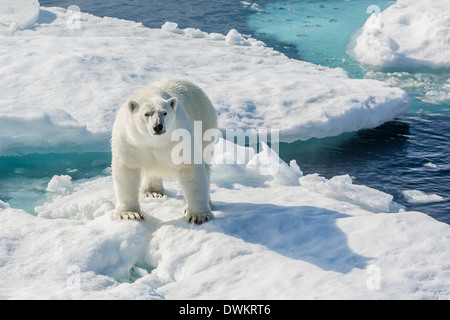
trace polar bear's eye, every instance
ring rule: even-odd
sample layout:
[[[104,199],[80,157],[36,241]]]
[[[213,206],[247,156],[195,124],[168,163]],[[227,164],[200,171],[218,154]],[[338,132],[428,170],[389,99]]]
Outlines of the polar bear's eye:
[[[146,117],[153,116],[154,112],[149,112],[145,113],[145,115]]]
[[[165,112],[164,111],[163,116],[167,116],[167,112]]]

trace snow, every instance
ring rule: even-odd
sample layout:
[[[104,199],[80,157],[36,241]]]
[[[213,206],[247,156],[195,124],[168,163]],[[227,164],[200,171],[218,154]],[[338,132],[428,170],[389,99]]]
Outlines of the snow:
[[[77,145],[78,149],[82,146],[88,149],[94,149],[98,146],[107,145],[107,141],[110,137],[109,133],[102,133],[94,134],[78,123],[70,114],[60,108],[41,110],[34,108],[32,104],[27,104],[21,103],[13,99],[0,99],[1,108],[0,111],[0,150],[2,154],[24,154],[38,152],[42,152],[42,150],[56,150],[60,146],[66,146],[66,151],[68,146]]]
[[[238,181],[225,162],[236,157],[228,152],[216,153],[213,168],[211,193],[215,208],[215,220],[199,226],[186,224],[181,215],[185,205],[180,186],[174,181],[165,181],[166,195],[162,198],[139,199],[146,217],[144,222],[111,220],[115,200],[111,176],[72,184],[73,192],[69,194],[56,194],[36,210],[37,217],[0,203],[0,258],[0,282],[2,299],[337,299],[450,299],[450,226],[421,213],[393,209],[392,197],[364,186],[354,185],[347,176],[327,180],[316,175],[303,175],[296,162],[284,163],[265,146],[259,153],[245,150],[251,157],[244,162],[231,165],[241,177]],[[258,175],[268,163],[284,164],[283,168],[269,175]],[[216,151],[226,150],[227,141],[221,140],[216,145]]]
[[[29,28],[38,20],[40,7],[38,0],[2,0],[1,6],[0,17],[0,34],[5,31],[8,32],[13,32],[19,29],[23,30]]]
[[[361,207],[374,212],[390,212],[394,207],[398,209],[400,208],[397,204],[393,203],[393,196],[377,190],[372,189],[368,187],[359,185],[353,185],[350,175],[336,176],[328,180],[315,174],[310,174],[299,179],[301,185],[311,191],[331,197],[340,200],[355,204]]]
[[[46,191],[50,192],[59,193],[63,194],[64,195],[70,194],[73,190],[71,179],[72,179],[71,176],[67,175],[54,175],[48,184]]]
[[[219,138],[214,152],[211,193],[216,219],[200,226],[187,224],[181,215],[186,204],[177,181],[165,181],[166,196],[159,198],[140,198],[146,221],[111,221],[115,200],[111,176],[73,182],[70,175],[54,176],[48,183],[47,201],[35,208],[36,216],[0,201],[0,299],[450,299],[450,226],[419,212],[405,211],[386,193],[356,184],[347,174],[327,179],[314,174],[305,174],[295,161],[285,162],[264,141],[257,151]],[[148,29],[139,24],[111,18],[100,18],[82,13],[70,25],[78,28],[67,28],[66,10],[58,8],[41,8],[39,19],[33,28],[1,36],[0,63],[4,76],[0,77],[0,150],[3,155],[58,151],[77,147],[96,150],[106,147],[117,107],[134,91],[152,80],[169,76],[193,80],[205,89],[217,108],[221,129],[276,128],[281,141],[326,136],[373,126],[392,119],[408,109],[409,101],[404,92],[373,80],[353,80],[342,69],[329,69],[290,59],[234,32],[229,37],[238,44],[227,43],[226,36],[206,33],[195,29],[179,29],[176,24],[167,23],[160,29]]]
[[[354,58],[361,63],[381,67],[410,68],[427,67],[450,67],[450,8],[448,0],[431,1],[399,0],[378,15],[374,14],[367,20],[357,38],[353,52]]]
[[[111,128],[118,108],[134,91],[157,79],[170,77],[190,80],[202,87],[217,108],[220,128],[263,128],[280,130],[280,140],[286,142],[338,135],[344,132],[375,127],[406,112],[409,107],[409,98],[405,92],[379,81],[371,80],[351,79],[344,70],[327,68],[288,58],[254,39],[245,37],[235,30],[231,30],[226,36],[214,33],[210,34],[191,28],[181,29],[174,23],[165,23],[161,29],[148,29],[137,23],[111,18],[100,18],[81,12],[75,16],[60,8],[41,8],[39,19],[33,28],[0,35],[2,45],[0,49],[2,76],[0,80],[1,95],[0,102],[0,153],[5,154],[23,154],[29,152],[43,152],[62,151],[66,148],[89,150],[108,150]],[[30,130],[30,122],[36,123],[36,129]]]
[[[438,202],[445,201],[443,197],[436,194],[425,193],[425,192],[418,190],[403,190],[402,193],[408,203],[427,203]]]
[[[425,167],[430,168],[437,168],[437,165],[431,162],[428,162],[424,164]]]
[[[254,46],[264,46],[264,42],[258,41],[254,39],[245,39],[237,30],[233,29],[231,29],[228,33],[225,38],[225,42],[232,45]]]

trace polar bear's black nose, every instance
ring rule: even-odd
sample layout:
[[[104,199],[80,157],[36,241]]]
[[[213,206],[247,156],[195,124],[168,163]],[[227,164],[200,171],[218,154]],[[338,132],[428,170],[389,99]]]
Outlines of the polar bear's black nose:
[[[154,132],[157,134],[161,133],[163,129],[163,125],[161,124],[157,124],[157,125],[153,127]]]

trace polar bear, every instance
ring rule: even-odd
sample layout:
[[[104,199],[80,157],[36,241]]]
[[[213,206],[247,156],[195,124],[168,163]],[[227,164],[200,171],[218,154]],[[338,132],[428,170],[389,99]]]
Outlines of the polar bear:
[[[185,220],[190,223],[200,224],[213,218],[209,196],[209,187],[210,165],[204,161],[199,162],[191,161],[179,162],[172,159],[172,151],[179,142],[171,137],[173,132],[178,129],[194,138],[194,122],[201,121],[202,135],[207,129],[217,129],[217,117],[215,109],[206,95],[199,87],[188,81],[169,79],[154,82],[134,93],[122,106],[118,112],[113,128],[111,141],[112,159],[112,173],[116,198],[116,206],[113,219],[140,220],[145,219],[139,204],[139,193],[145,196],[162,197],[164,193],[162,178],[177,178],[181,186],[186,201]],[[214,142],[201,140],[192,143],[195,149],[193,153],[203,152],[208,145]]]

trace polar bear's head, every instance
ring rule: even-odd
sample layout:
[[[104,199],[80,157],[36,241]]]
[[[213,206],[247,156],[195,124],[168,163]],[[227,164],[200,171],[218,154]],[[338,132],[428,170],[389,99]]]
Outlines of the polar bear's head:
[[[157,136],[165,134],[167,132],[171,132],[175,122],[175,112],[177,105],[177,98],[173,97],[166,100],[160,97],[155,97],[144,102],[131,100],[128,104],[128,107],[137,130],[143,135]]]

